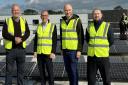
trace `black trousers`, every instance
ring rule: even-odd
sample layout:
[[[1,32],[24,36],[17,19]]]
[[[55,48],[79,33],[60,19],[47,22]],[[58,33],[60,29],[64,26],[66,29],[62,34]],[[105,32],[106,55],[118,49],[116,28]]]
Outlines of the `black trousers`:
[[[46,85],[46,80],[47,80],[46,76],[46,72],[44,71],[47,71],[48,75],[48,77],[49,85],[54,85],[54,80],[53,67],[53,63],[51,58],[49,58],[49,55],[39,54],[37,56],[38,66],[40,73],[41,81],[41,85]]]
[[[95,85],[96,81],[96,74],[98,69],[99,69],[101,76],[103,80],[103,85],[111,85],[110,80],[111,80],[110,77],[110,65],[109,58],[97,58],[96,56],[92,57],[88,56],[87,67],[87,73],[88,85]]]
[[[24,71],[25,57],[25,49],[19,48],[14,48],[16,49],[7,50],[6,55],[6,76],[5,85],[12,85],[12,78],[14,71],[13,73],[14,69],[13,71],[15,63],[16,60],[17,72],[17,85],[24,85]]]

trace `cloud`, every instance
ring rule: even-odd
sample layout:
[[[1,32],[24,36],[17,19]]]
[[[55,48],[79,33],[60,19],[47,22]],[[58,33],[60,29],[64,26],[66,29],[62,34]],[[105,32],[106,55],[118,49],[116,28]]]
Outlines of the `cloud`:
[[[24,1],[28,3],[26,4],[36,4],[40,3],[40,0],[26,0]]]
[[[51,3],[56,2],[57,3],[62,2],[66,2],[75,1],[73,0],[26,0],[24,1],[28,3],[26,4],[36,4],[41,3],[39,4],[43,3],[48,4],[46,3]]]
[[[117,6],[120,5],[125,8],[127,7],[128,9],[128,2],[127,4],[125,0],[96,0],[98,1],[92,0],[24,0],[29,4],[25,7],[32,8],[34,8],[39,10],[42,9],[54,9],[52,10],[56,9],[54,10],[59,9],[63,9],[63,7],[65,3],[69,3],[72,4],[74,9],[85,9],[92,10],[94,8],[108,9],[112,9]]]
[[[123,7],[123,8],[127,8],[128,10],[128,3],[126,3],[126,0],[23,0],[23,3],[22,0],[6,0],[7,3],[1,4],[0,5],[0,12],[2,9],[2,12],[7,9],[10,9],[10,5],[15,1],[17,1],[21,6],[22,10],[24,10],[30,8],[40,11],[41,10],[47,9],[54,10],[58,10],[63,9],[63,7],[65,3],[69,3],[72,4],[74,9],[78,9],[80,11],[84,9],[87,10],[92,10],[92,9],[97,7],[104,10],[105,8],[105,10],[109,9],[113,9],[115,7],[119,5]]]
[[[5,6],[6,8],[6,4],[2,4],[4,5],[0,5],[0,10],[4,8]]]
[[[103,9],[112,9],[117,6],[119,5],[123,7],[124,5],[125,3],[126,5],[126,1],[124,0],[97,0],[97,1],[92,3],[93,8],[97,7]],[[128,3],[127,4],[128,6]]]

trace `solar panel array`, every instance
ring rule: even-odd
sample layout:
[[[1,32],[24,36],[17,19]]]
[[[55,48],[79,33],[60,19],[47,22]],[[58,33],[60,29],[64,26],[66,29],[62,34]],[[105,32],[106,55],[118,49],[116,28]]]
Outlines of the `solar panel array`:
[[[110,70],[111,75],[111,79],[112,81],[123,82],[128,82],[128,63],[111,63],[111,72]],[[26,63],[25,68],[25,78],[30,79],[38,79],[40,78],[39,69],[38,71],[38,66],[36,64],[37,63],[31,62],[26,62],[25,65]],[[64,67],[64,63],[62,62],[54,62],[54,74],[55,80],[68,80],[67,74]],[[78,64],[79,80],[87,80],[87,63],[86,63],[82,62],[84,63],[80,63]],[[0,77],[4,77],[5,76],[6,66],[5,68],[5,63],[1,63],[0,61],[0,69],[1,67],[0,72]],[[15,77],[17,72],[15,67],[13,74],[14,78]],[[34,67],[35,65],[37,66],[35,67]]]

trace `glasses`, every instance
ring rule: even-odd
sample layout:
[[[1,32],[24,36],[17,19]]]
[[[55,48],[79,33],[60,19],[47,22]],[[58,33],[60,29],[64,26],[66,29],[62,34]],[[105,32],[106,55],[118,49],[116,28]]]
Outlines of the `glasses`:
[[[47,15],[40,15],[43,16],[49,16]]]

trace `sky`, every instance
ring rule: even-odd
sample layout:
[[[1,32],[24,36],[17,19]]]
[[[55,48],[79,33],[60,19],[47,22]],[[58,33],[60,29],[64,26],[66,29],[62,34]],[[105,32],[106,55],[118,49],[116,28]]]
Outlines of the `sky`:
[[[63,9],[63,5],[66,3],[68,3],[72,4],[74,9],[78,9],[80,10],[84,9],[87,10],[91,10],[95,8],[106,9],[104,10],[112,9],[117,6],[120,5],[124,8],[127,9],[128,9],[128,0],[0,0],[0,12],[1,10],[3,14],[5,12],[9,12],[10,8],[13,3],[17,3],[21,6],[22,10],[24,10],[28,8],[37,9],[35,10],[48,9],[56,10],[59,9]]]

